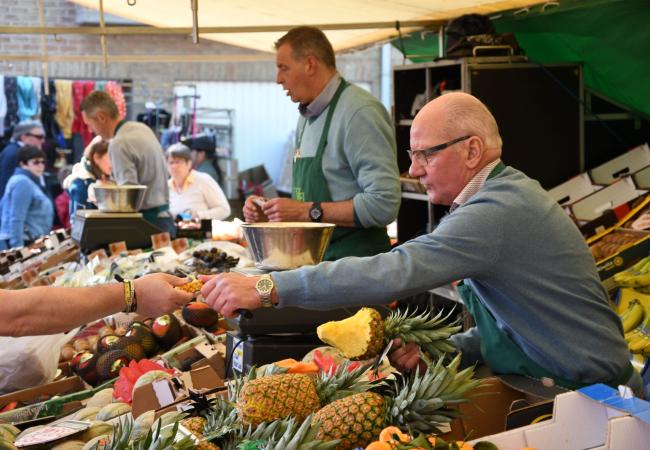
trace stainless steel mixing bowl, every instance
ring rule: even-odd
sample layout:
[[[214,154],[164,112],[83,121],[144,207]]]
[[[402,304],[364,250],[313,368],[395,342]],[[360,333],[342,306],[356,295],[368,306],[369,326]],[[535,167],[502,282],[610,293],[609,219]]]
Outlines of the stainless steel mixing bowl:
[[[120,186],[114,185],[99,186],[95,185],[94,189],[99,210],[103,212],[137,212],[141,207],[147,186],[143,185],[124,185]]]
[[[261,269],[272,270],[281,270],[292,269],[307,265],[317,264],[322,261],[335,225],[326,223],[288,222],[265,222],[261,223],[242,224],[243,233],[247,241],[256,266]]]

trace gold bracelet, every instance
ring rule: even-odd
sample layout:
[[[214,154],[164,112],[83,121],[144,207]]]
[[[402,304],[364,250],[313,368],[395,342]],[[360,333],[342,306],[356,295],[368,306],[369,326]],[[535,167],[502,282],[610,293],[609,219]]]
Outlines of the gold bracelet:
[[[137,300],[135,290],[134,282],[131,280],[124,280],[123,284],[124,288],[124,295],[125,307],[123,312],[127,313],[131,313],[136,312],[137,308]]]

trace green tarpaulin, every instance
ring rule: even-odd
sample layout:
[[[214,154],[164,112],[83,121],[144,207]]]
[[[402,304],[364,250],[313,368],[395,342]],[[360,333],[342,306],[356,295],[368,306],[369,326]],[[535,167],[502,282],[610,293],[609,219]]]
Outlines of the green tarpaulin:
[[[584,63],[584,82],[586,87],[617,101],[650,118],[650,0],[562,0],[559,6],[548,5],[543,12],[541,6],[533,8],[528,12],[518,13],[508,12],[493,20],[498,33],[514,32],[520,45],[530,60],[542,63],[579,62]],[[404,38],[403,45],[406,55],[420,55],[409,59],[415,62],[429,61],[438,56],[438,34],[429,34],[423,37],[420,32]],[[392,43],[401,50],[401,43],[397,40]]]

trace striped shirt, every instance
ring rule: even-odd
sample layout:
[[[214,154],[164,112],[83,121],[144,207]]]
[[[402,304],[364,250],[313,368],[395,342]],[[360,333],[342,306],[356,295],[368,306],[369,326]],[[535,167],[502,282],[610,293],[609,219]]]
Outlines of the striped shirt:
[[[489,163],[476,174],[466,185],[454,200],[452,204],[452,210],[466,202],[482,188],[491,172],[499,163],[501,159],[497,159]]]

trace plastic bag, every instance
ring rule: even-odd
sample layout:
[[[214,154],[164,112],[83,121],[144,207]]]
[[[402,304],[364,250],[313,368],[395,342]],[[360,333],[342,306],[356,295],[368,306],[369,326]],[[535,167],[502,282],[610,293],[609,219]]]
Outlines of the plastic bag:
[[[14,338],[10,337],[0,337],[0,394],[11,392],[22,389],[34,387],[51,381],[56,376],[61,348],[75,333],[60,333],[54,335],[32,336]]]

